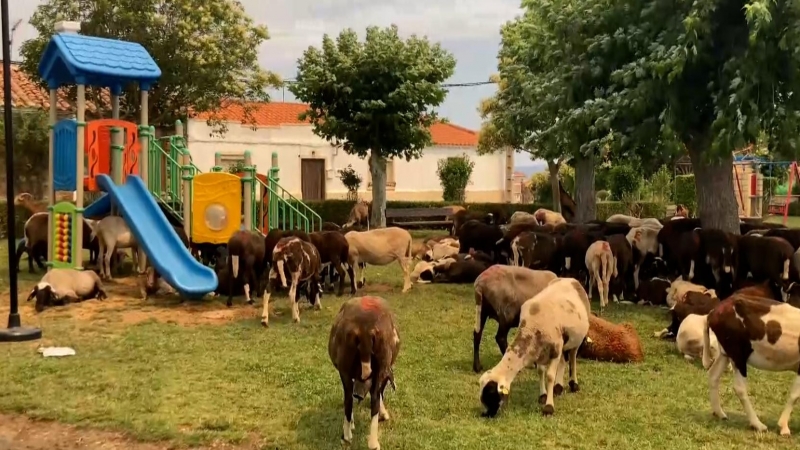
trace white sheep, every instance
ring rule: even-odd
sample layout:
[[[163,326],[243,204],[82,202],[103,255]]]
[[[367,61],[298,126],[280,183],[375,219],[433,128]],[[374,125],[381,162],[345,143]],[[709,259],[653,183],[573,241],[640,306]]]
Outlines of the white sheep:
[[[73,269],[54,268],[45,274],[33,289],[26,301],[36,298],[35,308],[38,313],[50,306],[62,306],[66,304],[93,298],[101,300],[107,298],[99,276],[93,271],[81,271]]]
[[[487,410],[484,416],[494,417],[503,403],[507,400],[512,382],[523,368],[536,364],[540,372],[540,394],[539,401],[545,405],[542,411],[544,415],[552,415],[554,411],[553,396],[561,393],[554,389],[557,381],[563,386],[563,379],[565,367],[564,352],[568,352],[570,377],[569,387],[573,393],[579,390],[576,361],[578,349],[589,331],[589,316],[591,309],[588,296],[579,282],[571,278],[557,278],[538,294],[523,304],[521,309],[519,330],[511,346],[497,365],[482,375],[479,380],[481,401]]]
[[[703,358],[703,334],[707,321],[707,315],[689,314],[682,322],[678,330],[676,338],[676,347],[686,359],[691,361],[695,358]],[[710,331],[710,361],[715,360],[719,354],[719,345],[716,337],[712,331]]]
[[[674,307],[676,303],[681,302],[688,292],[693,291],[709,295],[714,298],[718,298],[714,289],[708,289],[704,286],[685,281],[679,278],[674,280],[667,290],[667,295],[666,300],[667,304],[670,308]]]
[[[99,245],[99,255],[103,258],[98,263],[100,270],[100,276],[104,279],[111,279],[111,274],[110,266],[115,249],[119,249],[128,248],[132,249],[132,257],[134,265],[139,272],[138,249],[138,244],[134,236],[123,218],[118,216],[106,216],[95,224],[92,230],[92,238],[97,237]]]
[[[585,261],[586,266],[589,272],[589,287],[588,294],[591,298],[592,292],[592,285],[596,283],[600,298],[601,312],[608,303],[611,277],[617,277],[617,266],[610,245],[607,241],[596,241],[590,245],[586,252]]]

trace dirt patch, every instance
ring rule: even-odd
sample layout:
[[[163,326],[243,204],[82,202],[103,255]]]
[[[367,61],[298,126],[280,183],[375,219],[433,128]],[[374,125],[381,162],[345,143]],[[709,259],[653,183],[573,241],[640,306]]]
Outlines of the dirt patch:
[[[25,323],[35,323],[41,320],[51,319],[56,320],[71,319],[81,322],[100,322],[105,321],[130,325],[152,320],[165,323],[173,323],[186,326],[199,325],[223,325],[235,321],[259,317],[262,311],[259,305],[253,306],[245,304],[242,298],[234,298],[234,307],[226,308],[224,297],[206,299],[195,301],[183,301],[175,295],[153,296],[145,300],[141,299],[137,277],[117,279],[104,284],[109,298],[102,300],[90,300],[75,304],[50,308],[37,315],[32,302],[25,302],[34,283],[27,283],[20,287],[19,294],[20,313]],[[0,316],[5,316],[8,312],[8,292],[6,291],[0,301]]]
[[[120,433],[81,428],[54,422],[33,420],[24,416],[8,415],[0,414],[0,450],[164,450],[177,448],[173,443],[145,443],[137,442]],[[236,449],[247,450],[259,448],[260,442],[254,437],[246,440],[243,444],[236,446],[230,444],[218,443],[203,447],[192,447],[198,450],[232,450]]]

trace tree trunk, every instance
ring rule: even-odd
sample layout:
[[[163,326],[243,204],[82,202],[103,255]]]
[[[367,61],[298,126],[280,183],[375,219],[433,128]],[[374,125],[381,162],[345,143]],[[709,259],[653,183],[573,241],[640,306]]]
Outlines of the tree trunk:
[[[713,228],[718,229],[740,235],[738,208],[733,186],[733,157],[730,153],[720,158],[706,158],[705,154],[710,150],[711,141],[710,136],[693,140],[687,144],[694,174],[697,200],[698,217],[700,217],[703,228]]]
[[[547,161],[547,162],[552,193],[553,211],[560,213],[562,212],[561,203],[558,173],[560,166],[560,161]]]
[[[577,205],[575,223],[585,223],[596,218],[596,198],[594,190],[595,176],[595,156],[593,152],[588,155],[581,155],[575,158],[575,201]]]
[[[369,165],[372,182],[372,212],[370,220],[371,227],[386,227],[385,215],[386,203],[386,169],[387,163],[385,159],[371,152],[369,159]]]

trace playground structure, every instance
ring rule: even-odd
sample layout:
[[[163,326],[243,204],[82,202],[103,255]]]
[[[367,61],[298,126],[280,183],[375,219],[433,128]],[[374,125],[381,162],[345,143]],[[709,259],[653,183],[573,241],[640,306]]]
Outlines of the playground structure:
[[[778,215],[783,216],[783,225],[787,224],[790,203],[800,196],[792,194],[793,184],[800,182],[800,172],[796,161],[770,161],[754,155],[736,155],[733,166],[734,174],[734,190],[739,208],[740,217],[745,218],[764,217],[768,215]],[[779,176],[781,172],[787,172],[788,178],[785,184],[764,186],[768,179],[771,184],[774,180],[784,178]],[[763,173],[766,168],[769,174],[765,177]],[[764,213],[764,208],[765,202],[767,207],[766,215]]]
[[[144,269],[145,257],[173,287],[186,297],[199,296],[217,289],[216,273],[195,260],[179,239],[171,224],[183,226],[193,243],[225,244],[232,233],[241,228],[266,232],[272,228],[301,228],[312,231],[321,227],[321,217],[278,185],[277,154],[274,154],[269,177],[257,177],[249,152],[245,152],[245,167],[242,176],[222,172],[219,162],[212,172],[203,174],[191,162],[181,122],[176,122],[175,135],[157,138],[153,127],[148,126],[148,88],[160,78],[160,70],[146,50],[140,44],[79,35],[80,24],[73,22],[59,22],[40,62],[39,71],[50,89],[50,166],[49,225],[51,241],[48,246],[48,266],[82,268],[82,226],[74,226],[85,218],[97,218],[120,212],[140,245],[140,270]],[[85,122],[85,86],[108,88],[111,94],[112,118]],[[132,82],[139,83],[141,95],[140,125],[120,120],[119,99],[123,86]],[[56,121],[57,88],[69,84],[77,84],[77,118]],[[75,191],[75,204],[68,202],[53,203],[57,191]],[[84,210],[84,192],[107,192]]]

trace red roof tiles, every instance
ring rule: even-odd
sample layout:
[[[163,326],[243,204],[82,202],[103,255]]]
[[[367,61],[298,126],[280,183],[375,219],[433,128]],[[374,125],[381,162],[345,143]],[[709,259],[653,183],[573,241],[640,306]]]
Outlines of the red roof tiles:
[[[12,94],[11,99],[13,108],[39,108],[47,110],[50,109],[49,94],[43,90],[22,71],[18,63],[12,62],[11,67]],[[57,97],[58,98],[57,109],[60,112],[70,112],[74,111],[74,99],[69,98],[68,93],[64,90],[59,90]],[[0,64],[0,91],[4,86],[2,75],[4,70]],[[110,105],[110,99],[108,96],[108,91],[104,90],[102,99]],[[94,112],[96,109],[92,102],[87,101],[87,110]],[[0,105],[3,105],[2,100],[0,100]]]
[[[307,123],[298,119],[299,115],[307,110],[307,105],[299,103],[270,102],[272,103],[252,103],[248,105],[253,124],[259,126],[303,125]],[[477,132],[452,124],[442,123],[436,123],[430,129],[434,145],[445,146],[476,147],[478,142]],[[200,113],[197,118],[208,119],[212,117],[216,120],[247,123],[252,122],[245,118],[245,107],[238,103],[232,103],[213,113]]]

